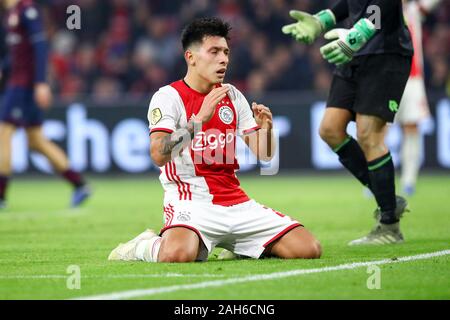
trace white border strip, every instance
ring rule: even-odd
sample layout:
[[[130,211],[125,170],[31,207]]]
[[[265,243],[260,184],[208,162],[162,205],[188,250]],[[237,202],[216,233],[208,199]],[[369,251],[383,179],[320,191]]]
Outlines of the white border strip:
[[[127,299],[153,295],[184,290],[201,289],[211,287],[219,287],[239,283],[278,279],[283,278],[307,274],[344,270],[349,270],[364,267],[371,265],[380,265],[404,262],[428,259],[448,255],[450,254],[450,250],[444,250],[442,251],[403,257],[395,259],[386,259],[375,261],[363,262],[359,262],[328,267],[308,269],[300,269],[282,272],[273,273],[231,278],[224,280],[207,281],[194,284],[182,285],[177,285],[157,288],[141,289],[116,292],[105,294],[81,297],[75,299],[78,300],[108,300]]]
[[[207,278],[221,278],[226,277],[226,275],[216,274],[192,274],[170,273],[165,273],[163,274],[133,274],[111,275],[81,275],[81,279],[114,279],[137,278],[183,278],[181,277],[189,278],[200,278],[198,277]],[[72,274],[65,274],[67,275],[59,274],[49,274],[45,275],[0,275],[0,280],[7,280],[14,279],[12,280],[33,279],[67,279]]]

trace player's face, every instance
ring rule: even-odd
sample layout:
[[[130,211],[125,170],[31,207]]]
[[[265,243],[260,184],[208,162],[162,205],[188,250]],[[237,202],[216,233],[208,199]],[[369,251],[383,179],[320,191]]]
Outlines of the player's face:
[[[217,36],[204,37],[202,44],[198,46],[193,52],[194,66],[198,75],[207,82],[212,84],[223,83],[229,61],[229,49],[225,38]]]

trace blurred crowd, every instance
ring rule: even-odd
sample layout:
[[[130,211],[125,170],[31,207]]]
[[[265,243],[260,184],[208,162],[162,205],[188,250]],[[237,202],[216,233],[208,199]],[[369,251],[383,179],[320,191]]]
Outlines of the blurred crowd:
[[[233,83],[246,93],[254,95],[269,91],[306,90],[325,95],[329,88],[333,66],[325,62],[320,55],[319,47],[324,43],[322,39],[311,46],[299,44],[281,33],[281,26],[292,22],[288,13],[293,8],[314,13],[329,6],[334,0],[217,0],[112,0],[108,1],[92,0],[42,0],[37,2],[43,10],[51,48],[50,78],[52,86],[58,97],[65,101],[72,101],[87,93],[98,103],[108,103],[124,96],[133,99],[147,99],[149,95],[160,87],[182,77],[186,71],[179,36],[184,25],[196,17],[209,16],[220,16],[232,25],[231,42],[231,62],[226,81]],[[450,1],[443,1],[439,8],[428,17],[424,25],[424,41],[426,80],[428,90],[443,94],[449,94],[450,36]],[[76,3],[81,9],[81,30],[70,30],[66,29],[67,7]]]

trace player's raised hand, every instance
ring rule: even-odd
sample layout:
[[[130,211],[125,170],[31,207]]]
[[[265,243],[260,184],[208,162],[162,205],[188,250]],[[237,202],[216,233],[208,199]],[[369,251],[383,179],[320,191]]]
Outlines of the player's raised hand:
[[[49,108],[50,108],[52,101],[52,95],[50,87],[47,83],[39,83],[35,85],[34,90],[34,98],[39,108],[45,110]]]
[[[364,18],[359,20],[351,29],[334,29],[326,33],[324,37],[328,40],[334,40],[329,43],[321,47],[320,51],[324,59],[325,59],[330,63],[336,64],[338,66],[347,63],[352,60],[354,53],[358,51],[375,35],[376,31],[375,25],[368,19]]]
[[[229,86],[222,86],[213,89],[209,94],[205,97],[200,110],[195,119],[204,123],[209,122],[213,116],[216,110],[217,105],[221,100],[225,98],[229,90]]]
[[[331,10],[324,10],[314,15],[312,15],[306,12],[295,10],[290,10],[290,16],[298,22],[283,26],[282,31],[285,34],[290,35],[299,42],[302,42],[308,44],[312,43],[319,37],[321,33],[326,31],[332,28],[336,24],[334,15]]]
[[[255,102],[252,103],[252,108],[257,125],[263,129],[268,129],[268,130],[272,129],[273,125],[273,119],[272,114],[269,108],[261,104],[258,104]]]

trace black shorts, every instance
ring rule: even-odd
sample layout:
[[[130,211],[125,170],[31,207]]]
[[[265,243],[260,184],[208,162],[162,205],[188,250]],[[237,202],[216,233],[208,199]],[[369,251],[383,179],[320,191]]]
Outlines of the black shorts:
[[[349,63],[337,68],[334,75],[327,103],[327,107],[332,107],[341,108],[349,110],[353,113],[354,117],[358,114],[378,116],[388,122],[392,122],[397,111],[410,73],[412,58],[408,56],[404,56],[396,54],[378,54],[376,55],[368,55],[356,57]]]

